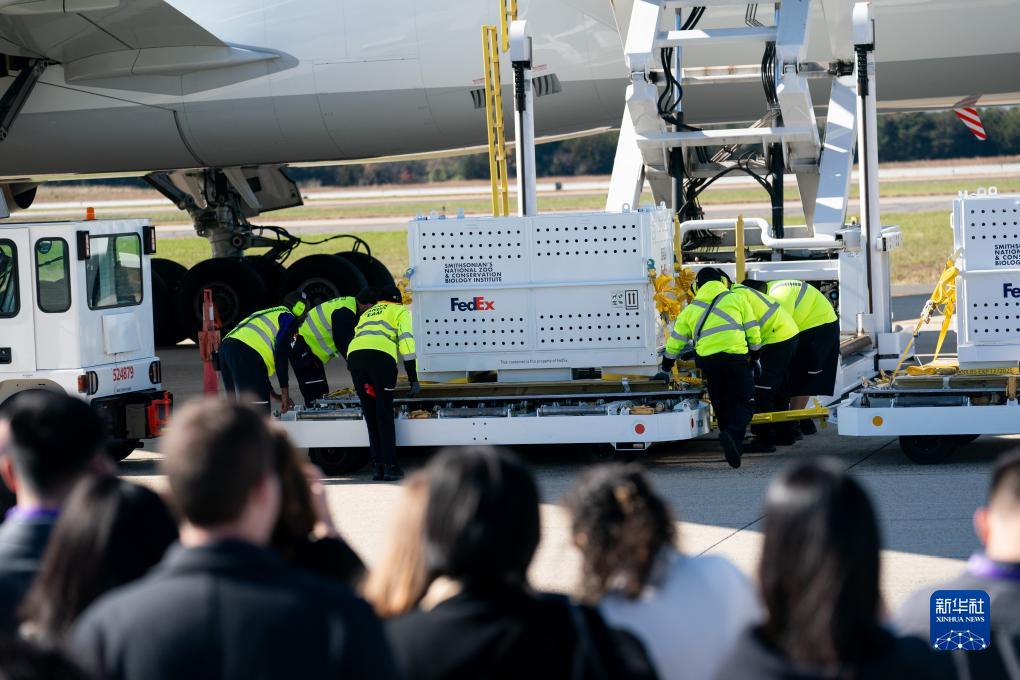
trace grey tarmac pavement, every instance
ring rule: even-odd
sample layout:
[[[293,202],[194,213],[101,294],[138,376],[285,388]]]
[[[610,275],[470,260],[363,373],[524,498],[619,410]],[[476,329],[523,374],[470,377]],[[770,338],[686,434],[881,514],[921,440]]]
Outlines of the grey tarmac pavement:
[[[883,533],[883,589],[888,607],[893,608],[914,588],[958,574],[969,554],[979,547],[971,528],[972,511],[982,502],[991,464],[997,456],[1020,446],[1020,437],[984,437],[955,453],[944,465],[920,467],[905,459],[894,438],[841,438],[831,426],[812,437],[772,454],[747,455],[739,471],[728,468],[712,436],[652,449],[643,460],[656,487],[669,501],[677,517],[682,548],[693,554],[713,553],[727,556],[752,577],[757,567],[763,532],[762,504],[769,479],[786,465],[807,457],[830,454],[852,470],[867,488],[878,510]],[[579,560],[569,540],[569,518],[558,503],[593,457],[589,451],[560,447],[522,450],[538,478],[542,494],[542,542],[532,569],[532,581],[540,588],[571,592],[577,583]],[[341,531],[369,564],[378,558],[385,542],[401,487],[392,484],[372,483],[365,474],[325,479],[331,509]],[[202,368],[194,345],[161,350],[166,387],[176,393],[179,402],[200,395]],[[158,452],[138,451],[123,464],[124,475],[157,486],[165,484],[158,472]],[[916,318],[926,296],[908,296],[894,299],[895,317],[902,322]],[[407,469],[422,467],[431,452],[401,452]],[[349,384],[349,378],[338,361],[329,368],[332,385]],[[922,351],[932,351],[935,332],[926,330],[918,341]]]

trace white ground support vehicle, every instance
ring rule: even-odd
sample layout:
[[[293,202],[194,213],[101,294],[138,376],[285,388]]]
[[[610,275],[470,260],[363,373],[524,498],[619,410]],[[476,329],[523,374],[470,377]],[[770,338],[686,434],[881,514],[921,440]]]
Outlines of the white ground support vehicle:
[[[162,389],[161,364],[154,350],[150,256],[155,250],[155,231],[144,219],[46,223],[0,224],[0,406],[18,392],[35,389],[58,389],[87,400],[109,420],[116,454],[124,458],[145,439],[159,434],[169,415],[171,396]]]

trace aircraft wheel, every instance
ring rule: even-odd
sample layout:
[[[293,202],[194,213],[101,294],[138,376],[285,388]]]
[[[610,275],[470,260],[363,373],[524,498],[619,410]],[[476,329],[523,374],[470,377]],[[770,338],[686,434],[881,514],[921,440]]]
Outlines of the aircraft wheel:
[[[270,258],[263,256],[246,257],[246,262],[260,275],[266,287],[270,297],[270,304],[275,304],[281,301],[287,292],[284,285],[286,277],[286,270],[282,264]]]
[[[187,330],[179,323],[175,308],[175,300],[182,281],[187,273],[187,268],[174,261],[155,257],[151,262],[153,319],[156,346],[172,346],[187,338]]]
[[[348,474],[356,472],[363,468],[370,458],[370,451],[366,448],[336,447],[324,447],[322,448],[309,448],[309,457],[311,462],[320,467],[325,474],[332,476]]]
[[[213,299],[222,325],[221,332],[224,336],[241,320],[253,312],[270,306],[272,301],[262,278],[257,271],[244,260],[231,258],[213,258],[199,263],[190,270],[182,282],[177,301],[178,317],[191,338],[195,339],[202,326],[203,289],[210,288],[213,292]]]
[[[924,465],[941,463],[962,443],[953,437],[926,435],[913,435],[911,436],[900,436],[899,441],[901,449],[908,458],[915,463]]]
[[[362,274],[370,286],[384,287],[395,285],[394,277],[385,265],[379,260],[364,252],[349,251],[335,253],[336,255],[346,260],[355,266]]]
[[[303,291],[309,299],[309,306],[313,306],[337,297],[358,294],[367,284],[365,278],[355,266],[346,260],[335,255],[317,254],[304,257],[296,262],[287,269],[285,280],[287,291]]]

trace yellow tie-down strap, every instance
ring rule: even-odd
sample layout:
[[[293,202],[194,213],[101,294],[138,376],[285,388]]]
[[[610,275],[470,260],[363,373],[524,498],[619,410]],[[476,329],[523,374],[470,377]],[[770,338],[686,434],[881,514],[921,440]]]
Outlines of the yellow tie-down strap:
[[[900,372],[913,347],[922,327],[929,322],[936,311],[941,311],[944,316],[944,321],[940,329],[933,359],[928,365],[907,367],[908,375],[937,375],[944,374],[945,367],[938,362],[942,347],[947,334],[951,327],[955,312],[957,300],[956,293],[956,279],[959,273],[953,258],[950,258],[938,280],[931,296],[923,308],[910,340],[901,354],[892,374],[882,376],[885,381],[895,378]]]
[[[829,414],[829,408],[822,406],[815,399],[814,406],[805,409],[760,413],[755,413],[751,421],[751,425],[772,424],[818,418],[820,426],[824,429],[827,425],[827,418]],[[712,423],[713,427],[717,427],[717,422],[713,416]]]

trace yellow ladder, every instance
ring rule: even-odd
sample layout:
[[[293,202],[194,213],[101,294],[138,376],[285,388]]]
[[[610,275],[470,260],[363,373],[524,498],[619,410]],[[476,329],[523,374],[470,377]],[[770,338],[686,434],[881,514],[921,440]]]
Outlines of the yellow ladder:
[[[487,125],[493,217],[510,215],[506,143],[501,88],[499,39],[497,26],[487,25],[482,27],[484,80],[485,86],[485,106]]]

